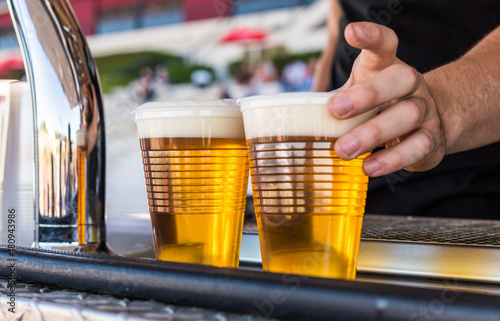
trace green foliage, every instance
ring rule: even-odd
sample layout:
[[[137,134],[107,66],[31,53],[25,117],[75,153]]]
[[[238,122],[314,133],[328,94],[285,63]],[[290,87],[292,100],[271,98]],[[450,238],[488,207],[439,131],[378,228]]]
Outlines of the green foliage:
[[[154,52],[139,52],[135,53],[126,53],[107,56],[94,57],[100,73],[112,73],[117,71],[134,74],[138,77],[141,68],[148,66],[152,68],[159,64],[172,65],[184,63],[181,57],[169,54]]]
[[[99,72],[102,88],[104,93],[110,92],[111,89],[116,86],[124,86],[128,84],[132,81],[139,78],[141,69],[147,67],[154,69],[157,65],[162,64],[166,66],[170,75],[170,79],[172,83],[184,83],[190,81],[191,72],[196,69],[204,69],[209,70],[213,75],[213,70],[207,66],[185,63],[182,57],[170,54],[155,52],[139,52],[137,53],[126,53],[99,57],[95,57],[96,64]]]
[[[317,58],[321,55],[321,51],[314,51],[312,52],[307,52],[295,54],[291,54],[284,52],[277,53],[277,54],[272,57],[272,59],[276,67],[278,74],[281,75],[281,73],[285,65],[290,62],[296,60],[300,60],[306,63],[311,59],[313,58]]]
[[[234,77],[236,77],[240,69],[243,62],[243,60],[237,60],[230,63],[229,63],[227,67],[228,73]]]
[[[169,67],[170,79],[172,83],[186,83],[190,82],[191,73],[195,70],[199,69],[203,69],[209,71],[212,75],[212,79],[215,79],[215,74],[212,68],[208,66],[204,65],[194,64],[180,64]]]

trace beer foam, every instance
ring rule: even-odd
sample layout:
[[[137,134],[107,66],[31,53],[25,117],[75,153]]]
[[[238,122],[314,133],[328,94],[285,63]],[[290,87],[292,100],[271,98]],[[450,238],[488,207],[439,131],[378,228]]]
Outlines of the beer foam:
[[[272,95],[254,96],[243,98],[237,101],[243,114],[246,140],[261,137],[305,136],[322,137],[330,137],[335,138],[341,136],[372,117],[377,113],[376,109],[346,120],[339,120],[334,118],[329,114],[327,103],[335,94],[334,92],[322,93],[315,93],[306,92],[302,93],[289,93]]]
[[[160,101],[147,103],[135,109],[132,113],[134,115],[137,125],[139,138],[170,137],[224,138],[245,139],[244,133],[242,115],[237,104],[234,100],[200,99],[192,100],[180,100]]]

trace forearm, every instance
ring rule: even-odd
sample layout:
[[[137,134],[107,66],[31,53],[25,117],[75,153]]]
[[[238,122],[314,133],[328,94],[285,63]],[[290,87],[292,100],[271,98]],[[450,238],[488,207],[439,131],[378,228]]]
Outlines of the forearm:
[[[339,21],[342,14],[342,10],[337,0],[330,0],[330,10],[327,23],[328,35],[327,42],[315,67],[312,91],[326,91],[330,88],[331,73],[339,36]]]
[[[337,39],[331,41],[329,40],[316,64],[314,72],[314,77],[313,82],[312,91],[316,92],[320,92],[327,91],[330,86],[332,66],[336,48],[337,42],[336,44]]]
[[[425,80],[435,102],[440,115],[445,134],[446,144],[446,153],[450,154],[487,145],[500,140],[500,27],[487,36],[465,55],[456,61],[429,72],[424,75]]]

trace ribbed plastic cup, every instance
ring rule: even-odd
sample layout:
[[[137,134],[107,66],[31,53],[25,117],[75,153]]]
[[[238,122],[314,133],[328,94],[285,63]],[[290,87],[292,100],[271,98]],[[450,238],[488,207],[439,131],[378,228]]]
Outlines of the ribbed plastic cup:
[[[142,154],[147,192],[157,259],[180,262],[204,264],[222,267],[238,267],[240,246],[248,180],[248,150],[245,142],[242,115],[234,101],[226,100],[181,100],[147,103],[132,111],[136,119]]]
[[[341,160],[335,153],[334,145],[337,138],[374,115],[375,111],[347,120],[336,120],[328,114],[327,103],[333,93],[293,93],[268,96],[255,96],[239,99],[244,120],[246,137],[249,147],[250,169],[264,271],[291,273],[333,278],[354,279],[356,274],[357,256],[365,204],[368,178],[362,171],[362,163],[367,154],[350,161]]]

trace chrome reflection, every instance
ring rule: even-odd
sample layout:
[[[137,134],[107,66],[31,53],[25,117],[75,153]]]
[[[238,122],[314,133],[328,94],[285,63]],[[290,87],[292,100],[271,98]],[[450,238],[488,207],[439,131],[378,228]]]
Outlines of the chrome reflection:
[[[105,143],[102,101],[99,80],[95,64],[89,51],[86,41],[68,1],[62,0],[7,0],[24,57],[34,107],[35,157],[35,217],[36,225],[35,246],[57,248],[65,245],[70,249],[90,251],[106,251],[104,211],[105,189]]]

